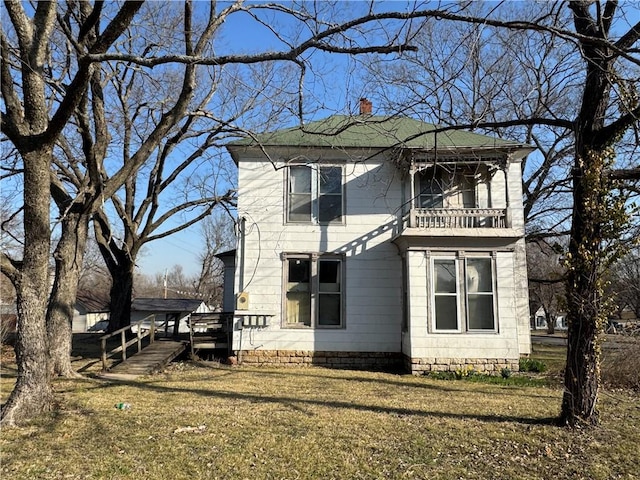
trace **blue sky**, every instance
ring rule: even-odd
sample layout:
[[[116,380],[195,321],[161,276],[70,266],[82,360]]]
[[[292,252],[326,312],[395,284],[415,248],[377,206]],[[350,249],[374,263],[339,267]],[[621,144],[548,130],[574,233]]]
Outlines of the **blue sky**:
[[[311,60],[317,69],[318,76],[314,76],[315,71],[309,73],[305,86],[308,98],[321,99],[322,103],[314,102],[317,109],[314,114],[314,118],[323,117],[335,113],[347,113],[347,109],[354,112],[363,93],[352,83],[356,80],[348,72],[354,67],[353,60],[343,55],[332,55],[312,52]],[[180,233],[147,244],[137,259],[138,272],[153,276],[179,264],[187,275],[197,274],[199,270],[197,257],[202,250],[203,241],[200,231],[200,227],[196,225]],[[231,16],[225,23],[222,37],[218,39],[218,54],[234,54],[251,53],[282,49],[283,45],[268,28],[259,24],[246,13],[239,13]],[[343,15],[352,15],[366,7],[366,2],[352,1],[344,3]],[[398,1],[381,4],[381,8],[400,10],[406,9],[411,2]],[[292,23],[280,15],[267,14],[285,25],[278,28],[278,33],[284,33],[287,25]],[[308,32],[301,32],[301,38],[308,38]]]
[[[310,73],[305,84],[307,98],[315,101],[313,117],[305,120],[315,119],[336,113],[356,112],[358,99],[363,96],[369,96],[366,87],[361,85],[358,78],[352,74],[358,62],[345,56],[324,54],[316,52],[309,58],[318,71]],[[151,275],[161,272],[177,264],[182,266],[186,274],[195,274],[198,270],[197,256],[202,249],[202,240],[199,226],[195,226],[186,231],[148,244],[138,259],[139,272]],[[281,49],[282,45],[268,28],[258,25],[248,14],[242,13],[231,16],[224,27],[224,34],[218,41],[218,54],[239,53],[250,53]],[[368,2],[356,1],[345,1],[340,3],[342,15],[355,15],[363,12]],[[417,2],[393,1],[380,4],[380,9],[404,11]],[[277,33],[288,33],[291,22],[284,21],[283,16],[275,14],[272,19],[283,22],[277,29]],[[629,9],[628,23],[635,24],[640,16],[640,10]],[[419,2],[420,8],[433,8],[437,6],[434,2]],[[302,31],[301,38],[308,38],[307,32]],[[493,6],[497,2],[486,2]],[[340,21],[336,17],[330,21]]]

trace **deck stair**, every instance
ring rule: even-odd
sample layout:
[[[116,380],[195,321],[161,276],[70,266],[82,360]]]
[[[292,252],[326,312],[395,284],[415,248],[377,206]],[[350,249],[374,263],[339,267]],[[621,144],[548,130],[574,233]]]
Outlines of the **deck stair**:
[[[201,351],[223,351],[228,354],[231,343],[231,337],[233,314],[219,312],[207,314],[192,314],[189,320],[190,331],[188,340],[180,338],[176,331],[173,336],[166,338],[160,338],[162,324],[157,322],[154,315],[101,337],[103,373],[101,375],[106,378],[131,378],[154,373],[160,371],[189,347],[193,356]],[[114,357],[120,357],[115,364],[109,365],[108,359]],[[108,344],[113,346],[115,341],[115,348],[107,349]]]
[[[102,377],[133,377],[150,374],[159,371],[184,351],[188,347],[188,342],[177,338],[156,338],[156,328],[155,315],[149,317],[100,337],[101,343]],[[120,356],[120,361],[114,365],[109,366],[108,359]],[[110,343],[113,347],[114,341],[116,346],[109,351],[107,347]],[[136,350],[130,355],[129,350]]]
[[[161,370],[180,354],[186,350],[188,342],[178,340],[164,339],[158,339],[137,353],[109,369],[109,374],[138,376],[151,374]]]

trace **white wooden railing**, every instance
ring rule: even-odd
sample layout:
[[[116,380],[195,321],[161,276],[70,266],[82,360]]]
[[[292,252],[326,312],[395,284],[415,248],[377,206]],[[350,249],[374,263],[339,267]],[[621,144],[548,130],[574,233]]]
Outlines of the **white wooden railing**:
[[[441,208],[439,209],[412,209],[403,218],[403,228],[417,228],[421,229],[438,228],[509,228],[508,210],[503,208],[462,208],[458,209],[450,208]]]

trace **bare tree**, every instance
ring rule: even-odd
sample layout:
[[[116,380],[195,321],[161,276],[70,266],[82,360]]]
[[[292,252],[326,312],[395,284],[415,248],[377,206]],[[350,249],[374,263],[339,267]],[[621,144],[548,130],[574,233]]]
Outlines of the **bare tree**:
[[[332,5],[312,5],[310,9],[272,4],[245,5],[239,1],[218,8],[216,3],[198,4],[198,18],[205,18],[202,26],[196,24],[192,2],[185,1],[180,35],[171,37],[169,44],[160,36],[162,48],[154,50],[155,44],[142,34],[132,42],[135,51],[121,47],[128,41],[123,33],[136,25],[133,21],[143,2],[130,1],[122,4],[78,2],[41,2],[27,9],[21,2],[6,0],[3,9],[3,28],[0,34],[0,71],[3,101],[0,123],[2,132],[15,148],[22,164],[23,185],[24,243],[21,257],[2,250],[0,267],[16,286],[19,318],[16,350],[18,381],[9,399],[2,409],[2,424],[12,424],[53,408],[46,320],[49,286],[51,168],[56,144],[63,145],[62,135],[74,115],[82,145],[82,158],[71,164],[60,179],[78,189],[70,202],[64,198],[63,217],[71,212],[92,215],[103,223],[98,207],[113,196],[156,150],[161,139],[180,134],[178,126],[188,113],[195,92],[197,66],[251,65],[262,63],[288,63],[298,70],[292,91],[298,102],[282,107],[303,119],[303,82],[313,51],[347,54],[372,53],[398,54],[413,49],[403,25],[405,20],[432,15],[431,11],[389,12],[376,13],[372,7],[357,19],[338,9],[330,22],[324,21],[319,11]],[[174,100],[158,111],[153,130],[132,149],[129,161],[107,177],[101,152],[106,140],[99,110],[104,107],[102,96],[105,67],[108,63],[112,70],[134,64],[141,68],[162,71],[168,64],[183,64],[181,88]],[[271,32],[279,47],[246,53],[220,54],[211,48],[213,35],[230,15],[240,12]],[[271,14],[286,17],[294,34],[286,36],[266,19]],[[387,25],[388,35],[369,40],[365,30]],[[101,229],[108,242],[117,237],[107,229]],[[80,253],[80,241],[68,252]],[[64,41],[59,45],[59,32],[63,33]]]
[[[607,290],[614,299],[615,305],[617,312],[620,317],[624,309],[630,309],[636,317],[640,319],[640,247],[635,247],[620,259],[609,271],[608,278],[611,283]]]
[[[568,234],[568,220],[571,210],[569,174],[573,149],[572,130],[568,122],[518,123],[509,120],[545,118],[549,112],[568,112],[579,101],[580,85],[574,80],[580,73],[580,58],[576,56],[572,45],[555,35],[540,35],[530,31],[491,27],[480,23],[464,21],[424,22],[414,40],[422,47],[415,54],[403,57],[402,61],[391,63],[382,58],[371,58],[363,70],[366,84],[375,86],[372,98],[378,97],[386,111],[410,114],[444,126],[476,128],[503,138],[510,138],[538,146],[538,152],[523,161],[524,210],[528,237],[536,237],[541,231],[548,237],[550,229],[558,235]],[[496,9],[502,21],[535,20],[556,13],[557,7],[533,2],[514,4],[505,4]],[[496,7],[478,2],[465,7],[464,14],[483,16],[489,14]],[[570,18],[566,15],[556,18],[558,28],[570,28]]]
[[[530,306],[532,306],[531,313],[535,314],[540,307],[544,313],[547,326],[547,334],[554,334],[558,315],[565,306],[565,299],[564,285],[566,281],[566,270],[562,264],[562,253],[565,249],[558,244],[550,245],[544,241],[540,241],[527,243],[527,262],[529,285]]]
[[[196,97],[193,89],[183,89],[177,101],[189,99],[189,106],[182,116],[177,116],[169,136],[154,138],[157,128],[156,119],[162,119],[161,113],[167,103],[176,101],[169,92],[174,91],[181,92],[179,88],[171,88],[171,81],[165,86],[167,97],[153,101],[144,92],[153,91],[150,87],[162,80],[148,75],[138,79],[137,69],[120,66],[119,71],[113,76],[115,103],[119,108],[116,122],[110,123],[111,137],[125,139],[121,149],[117,140],[109,147],[112,152],[120,151],[121,161],[124,166],[133,154],[145,158],[140,168],[134,171],[126,181],[122,190],[113,194],[109,199],[112,215],[104,207],[94,215],[94,225],[98,244],[112,277],[110,330],[120,328],[129,322],[136,258],[142,248],[155,240],[163,238],[188,228],[205,218],[219,205],[233,205],[235,195],[228,161],[215,150],[229,133],[237,131],[231,124],[238,118],[238,112],[229,112],[229,117],[217,118],[209,111],[208,105],[214,95],[223,96],[220,81],[206,83],[207,78],[200,77],[200,94]],[[167,69],[157,72],[162,77],[167,78]],[[144,150],[136,149],[138,143],[144,144]],[[171,71],[180,80],[179,72]],[[214,76],[225,77],[222,71]],[[252,99],[252,109],[257,103]]]
[[[533,142],[542,149],[544,158],[525,181],[524,190],[530,196],[528,218],[530,223],[536,210],[535,202],[547,198],[541,211],[558,212],[556,205],[570,208],[570,240],[566,257],[567,269],[568,346],[564,396],[560,415],[562,422],[571,425],[596,423],[599,382],[599,339],[609,310],[604,298],[603,272],[627,247],[620,239],[629,234],[628,196],[637,192],[637,185],[628,183],[640,179],[640,168],[637,163],[640,108],[637,89],[638,82],[640,23],[631,23],[632,4],[612,0],[527,4],[528,8],[516,13],[507,5],[469,4],[459,12],[440,12],[433,17],[468,26],[466,36],[442,50],[441,62],[434,65],[426,58],[427,83],[434,87],[411,97],[414,104],[435,102],[436,119],[449,118],[450,128],[469,128],[510,133],[525,128],[525,136],[517,135],[520,140]],[[498,52],[486,57],[478,57],[484,43],[496,44],[495,39],[503,39]],[[541,225],[546,229],[565,226],[561,212],[557,220]],[[437,44],[430,43],[424,50],[440,52]],[[570,194],[570,203],[557,196],[563,191]],[[439,68],[448,65],[448,56],[453,58],[453,70]],[[463,62],[454,61],[459,53]]]
[[[9,139],[20,155],[23,165],[24,245],[22,259],[11,258],[4,251],[0,257],[0,267],[16,286],[18,311],[16,353],[18,377],[14,390],[2,408],[2,424],[11,424],[52,408],[48,347],[45,321],[48,302],[49,276],[49,242],[51,235],[49,226],[50,178],[49,174],[54,144],[82,97],[92,72],[91,63],[83,62],[69,77],[68,89],[63,102],[52,106],[50,100],[50,91],[45,81],[48,64],[48,46],[55,24],[57,4],[53,2],[39,2],[30,18],[20,2],[5,2],[5,10],[15,34],[16,43],[12,44],[4,28],[0,34],[1,76],[2,94],[4,103],[0,120],[2,132]],[[87,51],[92,54],[103,54],[126,27],[140,6],[137,2],[123,4],[113,17],[104,19],[103,29]],[[85,32],[97,28],[97,19],[95,15],[84,23]]]

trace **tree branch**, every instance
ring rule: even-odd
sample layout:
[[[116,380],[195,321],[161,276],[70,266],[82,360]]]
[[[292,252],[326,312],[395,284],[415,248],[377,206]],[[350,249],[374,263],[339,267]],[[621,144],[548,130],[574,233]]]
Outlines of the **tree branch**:
[[[5,252],[0,252],[0,273],[4,274],[11,282],[15,286],[17,286],[20,280],[21,276],[22,262],[11,258]]]
[[[640,180],[640,167],[630,169],[617,169],[609,171],[608,174],[609,178],[614,180],[627,181],[635,181]]]
[[[104,53],[109,47],[126,29],[135,15],[142,5],[143,1],[127,1],[122,7],[91,48],[88,55],[79,60],[79,69],[69,87],[57,110],[51,119],[43,140],[52,143],[65,126],[85,93],[85,86],[90,79],[91,69],[90,55],[98,55]]]

